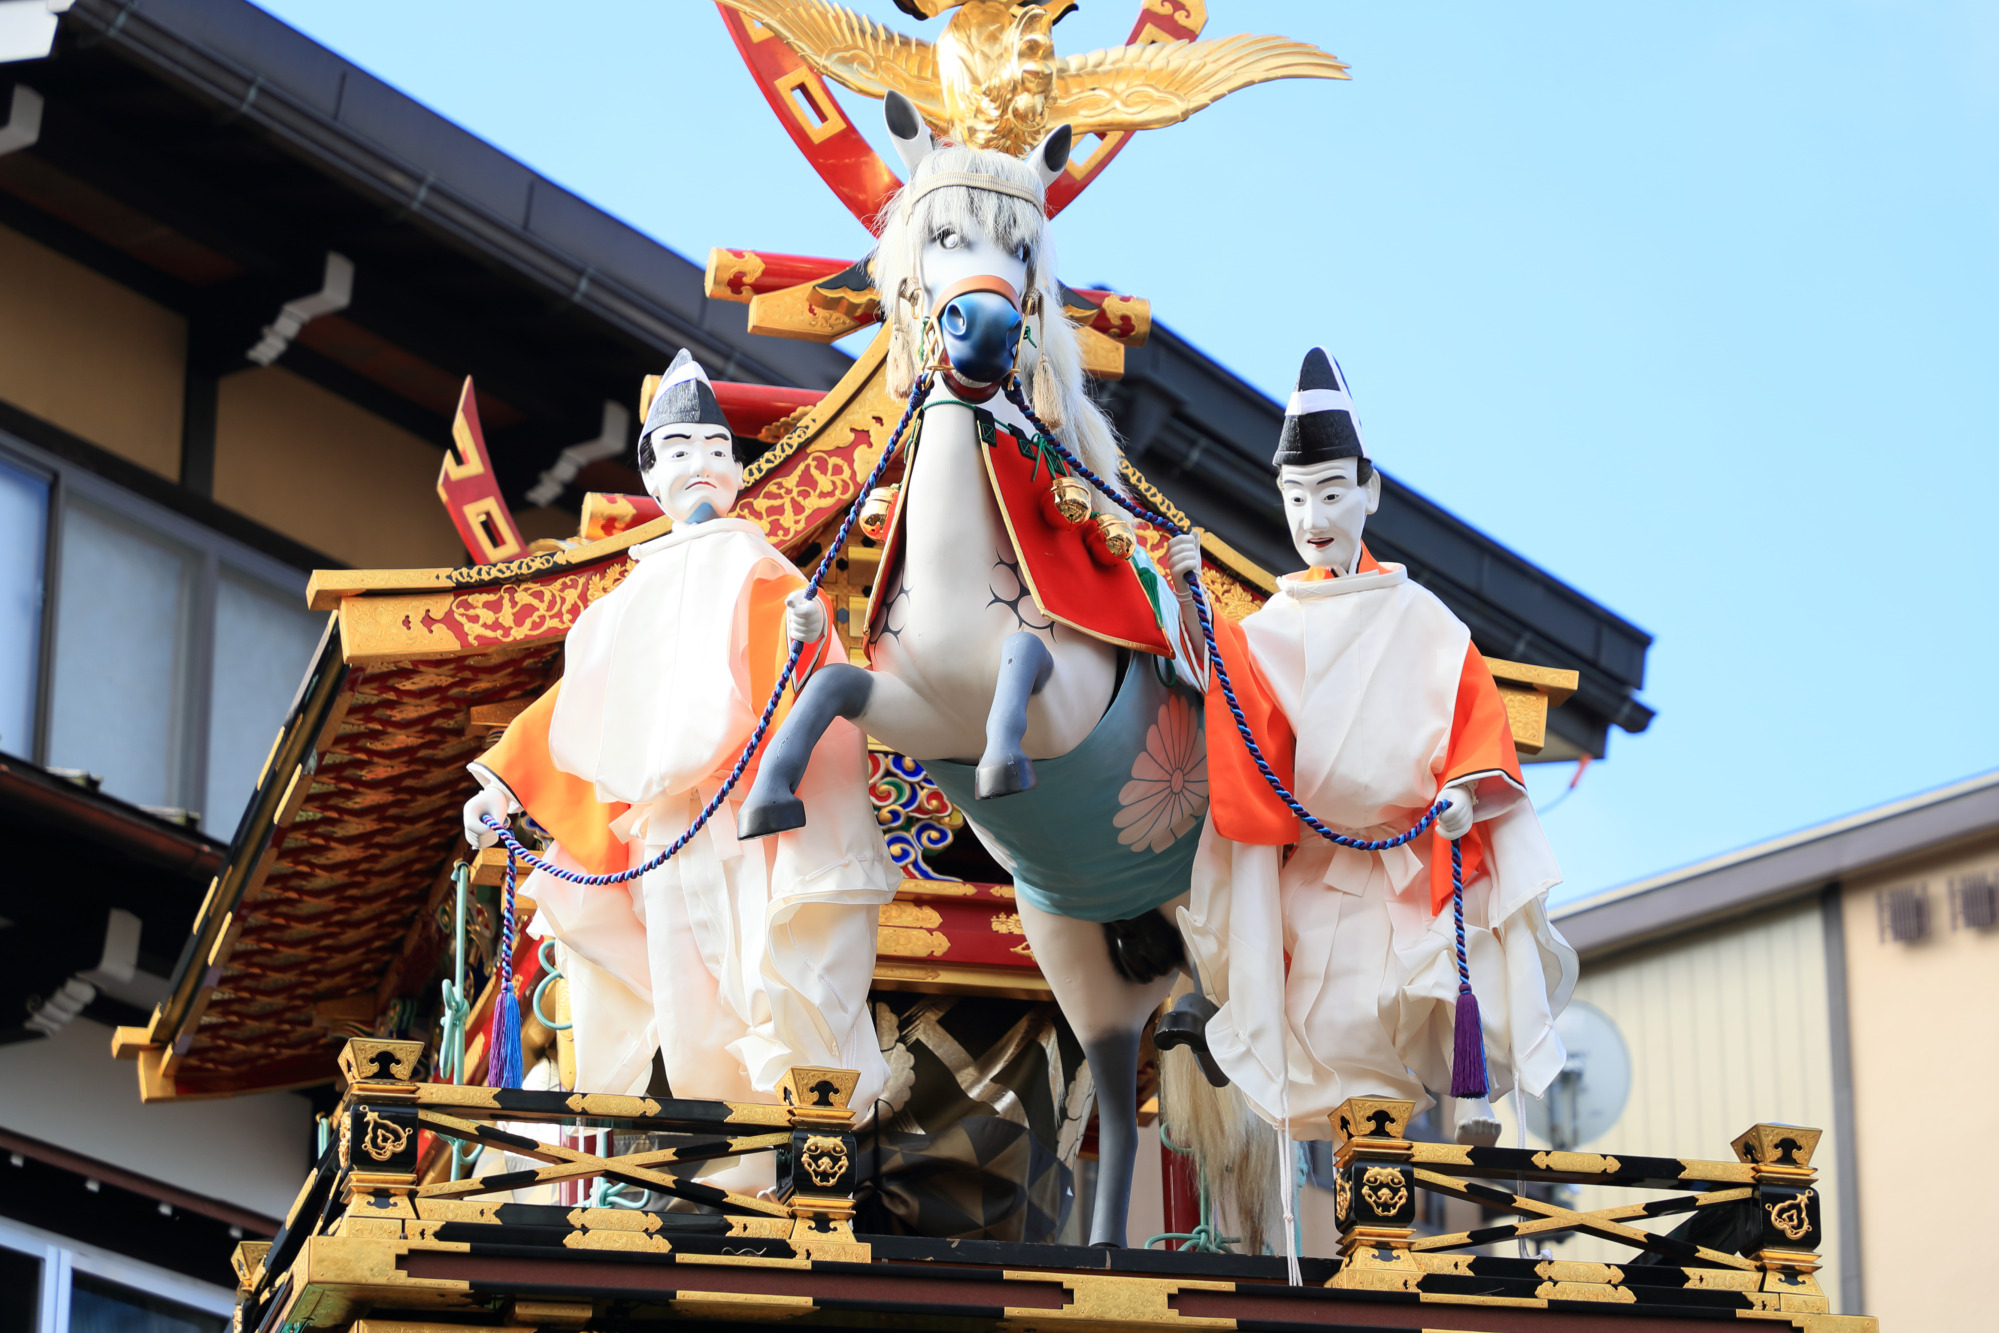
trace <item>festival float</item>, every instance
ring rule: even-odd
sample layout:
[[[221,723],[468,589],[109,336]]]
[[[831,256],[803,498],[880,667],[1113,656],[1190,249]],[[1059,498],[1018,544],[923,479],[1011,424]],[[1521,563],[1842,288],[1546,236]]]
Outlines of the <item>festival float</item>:
[[[319,572],[307,595],[330,623],[164,1001],[116,1040],[150,1102],[336,1084],[318,1158],[277,1238],[237,1249],[240,1330],[420,1330],[763,1323],[880,1328],[1676,1328],[1719,1317],[1838,1328],[1818,1283],[1817,1129],[1755,1124],[1715,1160],[1500,1147],[1491,1098],[1547,1088],[1564,1059],[1553,1029],[1576,965],[1541,904],[1558,875],[1518,775],[1577,673],[1480,656],[1461,623],[1362,540],[1380,484],[1337,358],[1306,349],[1272,467],[1304,573],[1274,574],[1189,523],[1119,452],[1085,382],[1113,378],[1151,329],[1146,298],[1064,285],[1049,264],[1051,225],[1129,140],[1259,81],[1347,76],[1333,56],[1282,37],[1206,38],[1199,0],[1146,0],[1125,47],[1058,57],[1055,4],[897,0],[914,19],[950,18],[931,44],[815,0],[740,0],[717,9],[791,140],[870,235],[864,260],[714,249],[706,294],[745,305],[753,333],[828,341],[879,328],[830,392],[716,381],[685,356],[637,387],[639,494],[589,494],[573,538],[526,543],[495,480],[468,380],[437,490],[472,559],[459,569]],[[1338,1253],[1300,1254],[1293,1140],[1329,1141]],[[1166,1232],[1126,1237],[1139,1127],[1163,1127]],[[870,149],[827,82],[882,101],[903,176]],[[1630,1247],[1620,1264],[1519,1256],[1570,1233]],[[1423,1195],[1467,1202],[1502,1220],[1454,1232],[1417,1225]],[[1619,1187],[1632,1201],[1586,1212],[1564,1201],[1577,1184]]]

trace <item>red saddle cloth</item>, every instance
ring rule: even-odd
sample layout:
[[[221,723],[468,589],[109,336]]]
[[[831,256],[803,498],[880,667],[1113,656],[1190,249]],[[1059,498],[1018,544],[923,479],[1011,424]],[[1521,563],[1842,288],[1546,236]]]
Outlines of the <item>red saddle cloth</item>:
[[[1030,595],[1042,615],[1110,643],[1169,658],[1174,654],[1136,567],[1130,559],[1106,563],[1094,556],[1085,541],[1092,520],[1071,525],[1043,503],[1053,478],[1070,471],[1039,436],[1024,438],[980,408],[975,411],[987,476]],[[897,492],[885,536],[882,560],[870,594],[867,616],[871,637],[899,564],[904,489]]]

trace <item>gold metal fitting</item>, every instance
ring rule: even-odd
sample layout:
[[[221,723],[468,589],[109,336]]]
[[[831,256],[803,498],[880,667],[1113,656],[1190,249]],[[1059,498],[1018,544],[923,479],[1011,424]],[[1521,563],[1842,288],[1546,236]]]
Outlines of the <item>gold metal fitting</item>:
[[[1049,490],[1050,503],[1057,517],[1071,525],[1081,523],[1090,518],[1093,498],[1090,486],[1078,476],[1058,476],[1052,479]]]
[[[1093,556],[1103,563],[1112,564],[1128,560],[1135,546],[1135,536],[1131,525],[1121,516],[1111,513],[1098,513],[1090,525],[1084,529],[1087,543]]]
[[[900,483],[872,489],[861,509],[857,524],[862,535],[878,543],[884,538]]]

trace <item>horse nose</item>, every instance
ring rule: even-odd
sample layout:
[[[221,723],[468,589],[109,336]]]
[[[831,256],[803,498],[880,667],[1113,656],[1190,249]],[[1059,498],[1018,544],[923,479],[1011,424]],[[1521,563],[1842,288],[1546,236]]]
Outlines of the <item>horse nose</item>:
[[[940,317],[940,329],[952,369],[959,379],[983,384],[999,380],[1013,368],[1021,321],[1020,312],[1002,295],[988,291],[965,292],[948,303]]]

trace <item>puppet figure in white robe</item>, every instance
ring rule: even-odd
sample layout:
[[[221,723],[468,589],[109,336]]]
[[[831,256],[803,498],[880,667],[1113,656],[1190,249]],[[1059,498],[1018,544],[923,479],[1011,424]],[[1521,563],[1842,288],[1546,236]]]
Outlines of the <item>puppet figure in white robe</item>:
[[[1449,803],[1433,830],[1396,849],[1370,853],[1335,846],[1301,823],[1258,772],[1210,671],[1207,725],[1211,806],[1181,927],[1209,1002],[1162,1025],[1162,1042],[1199,1046],[1204,1012],[1206,1054],[1264,1117],[1305,1139],[1330,1136],[1329,1113],[1351,1095],[1448,1102],[1448,1127],[1460,1141],[1492,1144],[1500,1130],[1488,1097],[1449,1098],[1458,989],[1449,838],[1462,838],[1469,975],[1481,1012],[1491,1096],[1518,1086],[1539,1096],[1566,1060],[1554,1023],[1576,980],[1576,954],[1549,923],[1544,902],[1560,873],[1525,791],[1502,699],[1464,624],[1398,565],[1377,563],[1360,542],[1365,519],[1377,507],[1381,484],[1365,451],[1343,375],[1321,348],[1311,351],[1289,407],[1275,463],[1291,535],[1307,570],[1283,577],[1265,605],[1237,624],[1215,617],[1221,656],[1261,751],[1303,806],[1335,833],[1384,841],[1412,827],[1439,798]],[[1197,538],[1184,536],[1168,547],[1177,584],[1201,563]]]
[[[742,484],[742,461],[705,373],[683,350],[656,391],[639,442],[640,475],[673,523],[671,532],[631,548],[635,567],[617,587],[583,611],[567,637],[563,680],[511,723],[503,739],[470,767],[483,789],[465,808],[466,836],[483,845],[493,840],[479,818],[527,811],[556,841],[555,864],[597,875],[647,863],[686,830],[736,766],[784,665],[792,639],[804,640],[799,682],[832,648],[823,602],[802,596],[804,578],[751,521],[726,516]],[[859,1070],[852,1105],[866,1109],[888,1078],[868,1008],[879,906],[891,900],[900,881],[867,797],[865,737],[842,720],[819,741],[798,794],[812,815],[805,827],[747,843],[735,838],[738,799],[750,790],[750,771],[700,831],[668,862],[625,884],[586,888],[537,871],[523,886],[537,904],[534,932],[563,942],[570,981],[579,1089],[617,1094],[645,1091],[656,1051],[675,1096],[770,1102],[777,1080],[794,1064]],[[768,1183],[773,1160],[765,1153],[702,1179],[740,1190]]]

